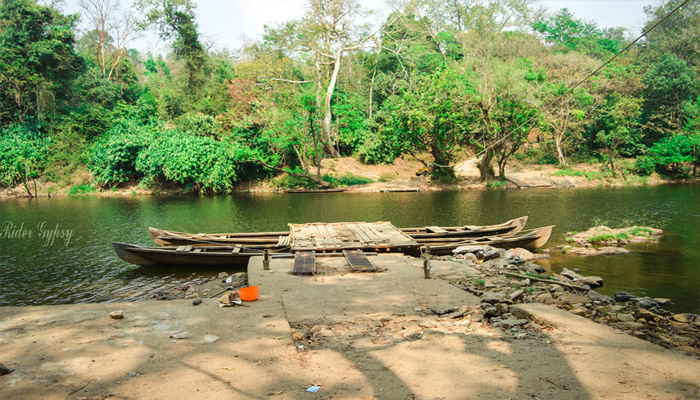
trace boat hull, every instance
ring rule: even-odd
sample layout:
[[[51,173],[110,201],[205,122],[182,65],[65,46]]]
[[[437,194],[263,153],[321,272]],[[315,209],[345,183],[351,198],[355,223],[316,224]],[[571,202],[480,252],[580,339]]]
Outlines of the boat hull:
[[[112,245],[117,255],[123,260],[130,263],[141,266],[162,265],[189,266],[215,266],[238,267],[244,270],[251,256],[258,256],[262,254],[261,252],[251,252],[244,249],[237,253],[234,253],[232,248],[212,249],[197,252],[193,251],[180,251],[176,248],[148,247],[114,242]]]

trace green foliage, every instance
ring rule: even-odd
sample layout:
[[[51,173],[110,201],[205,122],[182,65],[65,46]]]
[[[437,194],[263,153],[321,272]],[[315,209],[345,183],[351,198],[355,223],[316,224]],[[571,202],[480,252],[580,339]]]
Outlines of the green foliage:
[[[158,127],[145,125],[133,119],[126,119],[120,121],[93,146],[90,153],[88,166],[94,177],[96,183],[101,186],[114,186],[132,180],[140,179],[143,175],[136,168],[136,161],[141,151],[151,145],[157,134]]]
[[[630,236],[626,233],[622,232],[617,234],[603,234],[592,236],[587,240],[592,244],[596,244],[606,242],[617,241],[629,239]]]
[[[375,181],[369,178],[349,173],[339,177],[332,176],[327,174],[323,176],[323,180],[330,183],[334,186],[347,186],[369,184]]]
[[[499,180],[497,181],[493,181],[487,182],[486,187],[490,189],[494,189],[503,188],[507,185],[507,182],[503,180]]]
[[[688,135],[681,134],[667,137],[653,145],[649,150],[649,157],[655,164],[656,170],[664,175],[676,178],[681,178],[688,175],[687,165],[693,163],[697,163],[698,157],[698,148],[700,148],[700,135]]]
[[[596,180],[600,180],[612,177],[612,171],[585,171],[575,170],[568,168],[566,169],[562,169],[555,172],[555,176],[566,176],[585,177],[589,181]]]
[[[70,187],[69,191],[69,195],[71,196],[75,196],[86,195],[94,192],[97,190],[93,185],[89,184],[85,184],[81,185],[77,185]]]
[[[548,18],[543,18],[532,24],[532,29],[544,37],[545,41],[556,46],[561,51],[579,51],[598,56],[602,58],[614,54],[618,52],[620,43],[617,41],[603,36],[603,32],[597,27],[595,23],[589,23],[576,18],[568,9],[564,8],[552,17]]]
[[[136,161],[135,170],[143,174],[145,184],[150,185],[157,181],[173,182],[185,185],[186,189],[202,193],[228,193],[233,189],[233,185],[237,178],[236,170],[239,159],[242,155],[236,145],[223,141],[218,141],[209,137],[195,136],[175,131],[166,131],[151,142],[149,146],[142,149],[139,153]]]
[[[648,236],[652,234],[653,233],[651,229],[647,228],[639,227],[635,227],[629,230],[629,234],[632,236]]]
[[[43,166],[50,141],[48,137],[39,130],[34,124],[28,123],[24,124],[13,124],[4,129],[0,130],[0,186],[12,186],[26,180],[38,178],[43,168]]]
[[[648,176],[655,171],[657,164],[655,157],[644,155],[637,158],[635,162],[634,168],[634,172],[641,176]]]
[[[70,82],[83,68],[82,60],[75,53],[73,47],[75,41],[72,29],[78,16],[65,16],[52,8],[37,4],[30,0],[13,0],[0,2],[0,78],[0,126],[15,122],[23,123],[28,117],[41,118],[52,113],[57,107],[66,105],[60,101],[66,99],[69,93]]]

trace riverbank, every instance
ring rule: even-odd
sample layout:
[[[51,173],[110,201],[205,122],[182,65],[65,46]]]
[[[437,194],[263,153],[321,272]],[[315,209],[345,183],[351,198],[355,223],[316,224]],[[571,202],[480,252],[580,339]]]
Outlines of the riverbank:
[[[416,176],[416,171],[424,167],[422,163],[411,157],[396,159],[393,164],[373,165],[364,164],[351,157],[332,159],[325,159],[322,163],[322,175],[327,175],[342,179],[367,181],[371,183],[349,185],[346,192],[388,192],[505,189],[612,187],[655,185],[686,182],[698,182],[700,178],[681,180],[671,180],[654,173],[645,177],[629,174],[618,173],[614,178],[609,172],[601,172],[599,164],[573,164],[568,168],[564,169],[551,165],[525,164],[515,161],[507,168],[507,179],[503,181],[482,182],[473,158],[456,164],[455,169],[458,181],[452,184],[433,183],[427,176]],[[186,195],[192,193],[183,185],[164,185],[148,188],[135,184],[107,189],[95,187],[88,173],[83,173],[79,179],[69,185],[61,185],[40,180],[30,183],[30,192],[38,193],[38,197],[78,196]],[[287,188],[284,173],[275,178],[255,181],[240,182],[234,188],[234,192],[243,193],[267,193],[284,192]],[[18,185],[11,188],[0,188],[0,198],[30,197],[24,186]]]
[[[91,304],[0,309],[0,361],[15,371],[0,378],[0,398],[82,399],[262,398],[435,399],[492,398],[496,397],[553,399],[640,398],[700,398],[700,361],[663,348],[551,306],[536,304],[511,306],[511,311],[527,323],[513,330],[477,321],[470,315],[437,315],[445,305],[464,311],[479,306],[481,299],[440,279],[424,280],[420,261],[386,254],[372,259],[386,271],[374,274],[350,274],[338,259],[322,259],[323,276],[290,276],[291,260],[273,259],[270,271],[263,271],[260,258],[251,259],[249,281],[260,286],[260,299],[241,307],[219,308],[212,297],[193,307],[192,300],[159,301],[115,304]],[[454,273],[455,263],[434,261],[432,268],[436,276]],[[124,319],[110,319],[109,312],[121,309]]]

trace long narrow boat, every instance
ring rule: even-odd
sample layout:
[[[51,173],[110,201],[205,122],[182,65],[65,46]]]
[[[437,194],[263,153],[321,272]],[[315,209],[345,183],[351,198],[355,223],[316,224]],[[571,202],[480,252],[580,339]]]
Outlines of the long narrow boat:
[[[446,244],[434,245],[426,244],[430,249],[431,254],[440,255],[445,255],[452,254],[452,250],[462,246],[468,246],[477,245],[482,246],[487,245],[498,248],[507,249],[520,247],[529,250],[534,250],[544,246],[550,237],[554,226],[547,226],[522,232],[517,235],[509,237],[497,236],[489,236],[480,238],[472,239]]]
[[[238,245],[258,249],[280,249],[290,246],[289,231],[250,233],[215,233],[211,234],[201,233],[196,234],[158,229],[150,227],[149,231],[155,243],[161,246],[174,246],[189,245],[201,247],[208,246],[227,245],[231,246]],[[459,242],[468,239],[489,236],[496,236],[507,237],[515,235],[523,229],[529,217],[525,216],[496,225],[478,226],[467,225],[448,227],[442,227],[434,226],[418,228],[401,228],[400,230],[419,243],[427,245],[447,245],[454,242]]]
[[[192,246],[164,247],[149,247],[113,242],[113,247],[117,255],[122,259],[130,263],[143,266],[156,265],[206,266],[237,266],[245,268],[251,256],[260,256],[263,252],[235,246],[201,247],[196,248]]]

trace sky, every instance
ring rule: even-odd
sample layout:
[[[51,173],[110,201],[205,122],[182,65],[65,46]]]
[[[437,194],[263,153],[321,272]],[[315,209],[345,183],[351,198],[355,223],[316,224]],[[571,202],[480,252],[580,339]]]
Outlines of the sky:
[[[212,43],[215,49],[228,49],[234,51],[241,47],[245,42],[259,40],[262,36],[265,24],[273,26],[282,22],[300,18],[304,13],[307,0],[194,0],[197,5],[197,14],[199,29],[205,43]],[[658,4],[660,0],[540,0],[539,4],[553,11],[567,7],[576,17],[597,23],[600,28],[621,26],[629,29],[632,34],[640,34],[645,20],[644,6]],[[167,51],[167,47],[154,35],[142,35],[131,46],[143,52],[163,53]],[[375,10],[375,19],[384,20],[390,9],[383,0],[360,0],[364,7]],[[65,0],[62,8],[64,12],[73,13],[80,11],[79,0]],[[130,0],[120,0],[124,9],[130,4]]]

